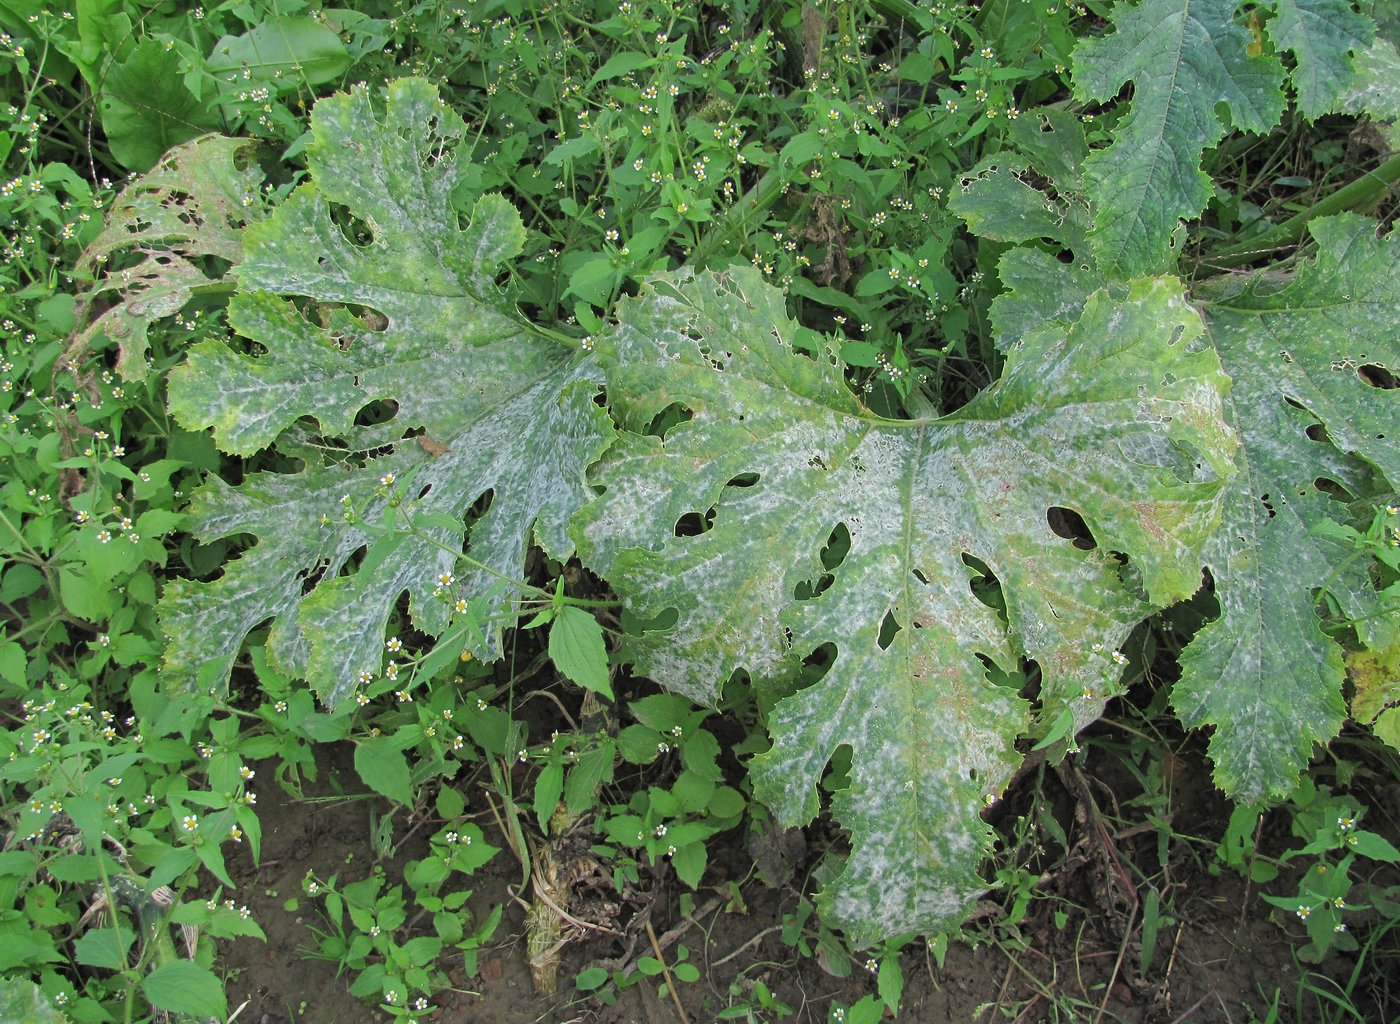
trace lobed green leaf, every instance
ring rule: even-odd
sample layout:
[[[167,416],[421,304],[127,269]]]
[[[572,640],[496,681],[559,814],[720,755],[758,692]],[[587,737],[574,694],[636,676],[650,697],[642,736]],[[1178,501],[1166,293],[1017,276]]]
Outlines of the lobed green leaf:
[[[1211,180],[1200,168],[1201,155],[1223,137],[1227,126],[1216,113],[1222,104],[1232,127],[1260,133],[1276,124],[1283,110],[1282,67],[1277,58],[1263,53],[1252,57],[1249,31],[1234,21],[1234,3],[1193,0],[1144,0],[1139,5],[1117,4],[1111,16],[1115,30],[1106,36],[1082,40],[1073,53],[1074,93],[1082,101],[1109,102],[1130,82],[1133,87],[1130,113],[1117,124],[1113,144],[1088,156],[1083,171],[1098,212],[1091,241],[1100,267],[1123,276],[1163,271],[1171,258],[1171,237],[1180,219],[1195,217],[1211,197]]]
[[[580,554],[607,578],[639,619],[675,622],[643,632],[629,650],[641,671],[676,691],[712,704],[725,680],[741,669],[769,682],[787,680],[813,652],[835,647],[822,678],[778,703],[769,722],[774,747],[753,762],[756,791],[785,825],[804,823],[818,810],[817,783],[837,746],[852,748],[851,786],[836,795],[832,810],[852,832],[853,851],[844,872],[823,896],[826,907],[858,945],[889,934],[948,927],[985,886],[978,871],[990,837],[980,814],[1018,765],[1017,736],[1070,708],[1079,726],[1097,716],[1117,677],[1094,644],[1115,647],[1151,608],[1189,595],[1199,584],[1199,549],[1218,515],[1215,502],[1233,443],[1222,419],[1219,362],[1199,346],[1202,324],[1173,281],[1136,280],[1118,296],[1095,292],[1075,324],[1050,324],[1020,340],[999,383],[942,420],[890,421],[873,416],[848,392],[833,349],[810,359],[795,352],[781,294],[746,269],[660,278],[621,310],[618,329],[597,342],[615,412],[630,429],[594,473],[606,490],[575,519]],[[1057,505],[1078,511],[1098,543],[1085,551],[1053,533],[1046,516]],[[1039,709],[988,672],[1015,673],[1024,656],[1041,667]],[[1005,615],[972,592],[979,563],[999,582]],[[674,403],[691,416],[660,438],[638,433]],[[821,550],[842,530],[850,539],[845,559],[828,571]],[[1114,551],[1127,555],[1144,593],[1124,585]],[[689,513],[711,525],[692,536],[676,528]]]
[[[607,414],[592,402],[600,379],[596,369],[518,320],[493,283],[499,267],[518,253],[525,235],[517,212],[500,196],[482,196],[463,228],[449,198],[465,169],[456,148],[466,128],[427,82],[409,79],[393,83],[382,119],[363,87],[317,105],[308,157],[312,176],[266,221],[249,230],[230,322],[257,346],[251,352],[216,339],[199,344],[171,375],[170,409],[190,429],[211,427],[221,448],[247,455],[280,441],[305,464],[299,472],[250,474],[237,488],[213,479],[192,501],[190,530],[205,541],[246,533],[259,540],[212,582],[179,581],[167,588],[160,615],[170,639],[165,669],[184,685],[221,686],[249,630],[271,620],[270,648],[283,670],[309,678],[324,700],[334,705],[382,669],[385,622],[405,590],[415,628],[435,637],[449,628],[455,601],[487,596],[486,615],[496,618],[516,593],[532,538],[558,559],[572,552],[565,524],[590,494],[583,471],[609,441]],[[372,403],[392,403],[394,416],[371,428],[356,420]],[[478,654],[495,656],[503,626],[493,621]],[[293,445],[288,440],[314,423],[316,433]],[[402,542],[378,543],[396,530]]]

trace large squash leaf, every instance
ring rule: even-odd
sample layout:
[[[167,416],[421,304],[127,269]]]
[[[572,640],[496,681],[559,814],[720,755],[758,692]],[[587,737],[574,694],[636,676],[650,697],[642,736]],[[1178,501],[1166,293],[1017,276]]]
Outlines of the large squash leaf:
[[[462,229],[448,199],[463,170],[456,148],[466,126],[421,79],[393,83],[382,119],[364,87],[317,105],[308,155],[311,177],[265,222],[249,229],[229,322],[257,347],[255,354],[216,339],[197,345],[171,379],[171,409],[188,428],[210,427],[223,450],[245,455],[272,444],[292,426],[315,419],[326,459],[304,444],[300,473],[253,473],[237,488],[215,479],[192,500],[191,530],[203,540],[248,533],[258,540],[214,582],[176,582],[168,588],[160,609],[170,642],[165,666],[177,679],[220,686],[249,629],[271,619],[270,649],[284,669],[310,679],[325,701],[335,704],[381,670],[385,621],[406,590],[415,627],[433,636],[449,628],[455,600],[488,596],[486,614],[499,613],[516,591],[532,535],[556,558],[571,555],[567,519],[590,495],[583,474],[611,436],[606,414],[592,402],[599,383],[595,369],[520,322],[498,293],[492,275],[520,249],[525,234],[517,212],[500,196],[483,196]],[[374,402],[394,402],[393,418],[373,428],[356,427],[356,415]],[[490,504],[473,525],[463,561],[464,517],[485,498]],[[497,622],[477,651],[496,654],[501,626]],[[363,237],[342,217],[346,211],[361,219]]]
[[[1083,40],[1074,51],[1074,91],[1079,100],[1111,101],[1128,82],[1133,85],[1130,113],[1118,123],[1113,144],[1090,155],[1084,168],[1098,212],[1092,242],[1100,266],[1123,276],[1164,270],[1170,255],[1170,238],[1179,220],[1196,216],[1211,198],[1211,180],[1200,168],[1201,155],[1221,139],[1227,130],[1215,111],[1223,103],[1231,125],[1239,130],[1264,132],[1277,122],[1283,110],[1282,67],[1276,57],[1262,53],[1252,57],[1250,32],[1233,20],[1234,4],[1220,0],[1144,0],[1138,6],[1116,5],[1111,16],[1115,30],[1107,36]]]
[[[597,341],[615,413],[635,432],[676,403],[692,415],[661,437],[627,433],[595,473],[605,491],[575,519],[580,554],[607,577],[635,614],[657,623],[632,649],[640,670],[676,691],[710,703],[733,672],[781,680],[818,649],[830,650],[826,675],[778,703],[769,722],[774,747],[753,762],[756,791],[786,825],[807,822],[818,810],[818,780],[839,745],[852,748],[851,784],[834,800],[833,813],[852,833],[853,852],[841,877],[822,895],[828,910],[858,944],[903,931],[930,931],[955,923],[984,884],[978,871],[990,837],[980,811],[999,794],[1020,759],[1014,744],[1039,711],[1038,732],[1067,713],[1075,726],[1096,717],[1118,674],[1108,655],[1149,609],[1188,595],[1200,584],[1198,547],[1216,520],[1215,500],[1233,442],[1222,420],[1219,362],[1199,345],[1203,324],[1171,280],[1147,279],[1091,296],[1075,324],[1049,323],[1013,348],[1001,380],[954,415],[933,421],[888,421],[868,413],[846,388],[833,349],[813,360],[794,352],[782,296],[749,268],[659,280],[621,310],[617,331]],[[1046,517],[1057,505],[1080,513],[1099,546],[1085,551],[1052,531]],[[1012,684],[1022,656],[1040,666],[1037,709]],[[973,589],[981,564],[999,581],[1004,613]],[[835,568],[821,559],[830,538],[845,532],[850,548]],[[677,525],[712,522],[693,537]]]
[[[1221,363],[1233,381],[1225,406],[1240,439],[1237,474],[1227,482],[1221,527],[1207,543],[1204,560],[1212,574],[1221,614],[1185,648],[1173,703],[1188,726],[1214,726],[1210,747],[1218,785],[1247,805],[1283,798],[1291,791],[1316,744],[1334,737],[1342,721],[1342,651],[1321,629],[1315,592],[1324,586],[1354,620],[1362,640],[1377,647],[1392,642],[1400,623],[1396,608],[1384,608],[1369,578],[1367,562],[1320,524],[1348,518],[1347,508],[1318,487],[1320,479],[1360,497],[1372,487],[1363,459],[1394,481],[1400,473],[1400,455],[1393,438],[1400,397],[1380,387],[1400,363],[1400,247],[1395,238],[1376,240],[1374,222],[1353,215],[1318,220],[1309,227],[1320,246],[1318,256],[1289,278],[1271,274],[1237,275],[1197,289]],[[1090,267],[1066,265],[1035,249],[1008,251],[998,269],[1007,291],[993,303],[992,322],[1011,341],[1047,322],[1074,320],[1103,277]]]
[[[1377,240],[1373,221],[1344,215],[1309,225],[1320,251],[1283,286],[1269,274],[1247,278],[1243,287],[1206,307],[1212,338],[1234,383],[1229,408],[1243,441],[1239,473],[1229,484],[1224,524],[1207,549],[1222,612],[1185,649],[1173,703],[1188,726],[1213,725],[1210,749],[1218,785],[1244,804],[1281,799],[1292,790],[1315,745],[1332,739],[1342,723],[1343,652],[1322,632],[1315,608],[1314,589],[1326,587],[1357,622],[1361,637],[1384,647],[1396,625],[1397,610],[1380,614],[1365,563],[1347,546],[1316,528],[1328,518],[1345,518],[1346,510],[1316,487],[1320,478],[1348,487],[1353,476],[1336,451],[1360,455],[1394,482],[1400,481],[1400,450],[1395,437],[1400,417],[1400,392],[1375,386],[1400,369],[1400,239]]]
[[[16,1024],[61,1024],[68,1018],[37,985],[28,979],[11,975],[0,979],[0,1019]]]
[[[1370,47],[1375,31],[1374,24],[1354,10],[1351,0],[1274,0],[1275,15],[1268,23],[1269,35],[1279,50],[1291,51],[1296,62],[1291,77],[1296,91],[1298,107],[1308,117],[1315,118],[1335,109],[1356,75],[1351,55]]]

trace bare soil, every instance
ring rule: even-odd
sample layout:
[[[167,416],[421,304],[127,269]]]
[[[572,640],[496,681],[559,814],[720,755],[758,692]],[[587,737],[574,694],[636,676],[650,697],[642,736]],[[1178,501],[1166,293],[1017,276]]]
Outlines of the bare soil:
[[[1137,793],[1107,765],[1026,778],[1003,802],[1001,827],[1030,808],[1033,785],[1065,831],[1069,848],[1049,847],[1032,867],[1036,898],[1018,924],[1007,922],[1011,898],[1004,893],[984,902],[940,966],[923,942],[910,943],[900,959],[906,983],[899,1019],[914,1022],[1094,1021],[1157,1024],[1264,1021],[1276,999],[1281,1020],[1312,1019],[1292,1012],[1299,969],[1292,952],[1302,940],[1295,922],[1277,918],[1242,876],[1216,867],[1213,850],[1231,810],[1197,759],[1172,763],[1169,831],[1157,828],[1143,810],[1119,805]],[[455,987],[439,994],[425,1022],[571,1022],[673,1024],[684,1019],[662,979],[644,980],[617,993],[614,1005],[573,991],[572,978],[589,964],[631,965],[653,953],[648,923],[669,964],[682,944],[702,973],[700,981],[675,985],[685,1020],[697,1024],[749,1000],[760,981],[793,1010],[787,1021],[828,1022],[833,1003],[849,1006],[875,990],[875,977],[860,964],[835,964],[822,956],[802,956],[782,939],[782,924],[799,909],[803,880],[829,838],[821,834],[789,843],[792,880],[771,888],[753,876],[753,842],[737,833],[721,840],[689,916],[681,916],[682,885],[665,869],[626,894],[613,894],[609,912],[621,935],[581,932],[561,952],[558,993],[549,999],[534,989],[525,940],[525,912],[516,898],[521,869],[506,849],[466,884],[474,891],[468,906],[478,917],[500,902],[508,907],[494,944],[482,952],[476,976],[465,977],[460,960],[443,964]],[[303,801],[267,786],[260,807],[264,833],[261,865],[234,864],[240,899],[251,906],[269,941],[238,940],[222,950],[229,997],[241,1024],[372,1023],[389,1018],[346,994],[351,978],[311,954],[315,943],[307,924],[318,924],[305,899],[296,913],[283,908],[309,870],[347,882],[366,876],[374,864],[373,814],[387,809],[379,800],[334,797],[364,792],[345,749],[333,749]],[[1400,1014],[1393,982],[1369,977],[1361,985],[1367,1020],[1388,1021]],[[1148,882],[1161,894],[1159,925],[1150,964],[1142,965]],[[421,855],[411,823],[400,822],[395,855],[384,864],[392,877],[404,858]],[[569,912],[586,922],[600,894],[583,892]],[[1342,980],[1353,964],[1345,955],[1321,966],[1322,973]],[[484,826],[491,820],[481,793],[463,791]],[[1264,836],[1283,843],[1287,825],[1266,821]]]

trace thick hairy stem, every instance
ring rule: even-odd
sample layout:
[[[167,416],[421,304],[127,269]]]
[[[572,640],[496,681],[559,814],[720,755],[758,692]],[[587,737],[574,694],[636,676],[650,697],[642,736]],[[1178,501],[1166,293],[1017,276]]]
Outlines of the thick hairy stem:
[[[1249,264],[1262,255],[1295,244],[1303,237],[1307,224],[1317,218],[1342,212],[1365,209],[1376,202],[1400,180],[1400,155],[1395,155],[1379,166],[1333,192],[1307,209],[1282,222],[1263,236],[1210,254],[1205,262],[1212,267],[1224,269]]]

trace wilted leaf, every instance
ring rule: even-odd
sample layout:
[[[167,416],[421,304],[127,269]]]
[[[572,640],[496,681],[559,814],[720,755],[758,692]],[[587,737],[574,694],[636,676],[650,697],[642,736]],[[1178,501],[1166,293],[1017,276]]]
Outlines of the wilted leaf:
[[[1346,659],[1347,672],[1355,690],[1350,705],[1353,718],[1362,723],[1373,726],[1378,735],[1397,746],[1392,732],[1400,705],[1400,641],[1378,651],[1365,650],[1347,653]],[[1390,730],[1383,727],[1383,720],[1390,725]]]
[[[115,261],[124,264],[100,277],[84,299],[80,328],[70,343],[70,355],[89,346],[95,336],[102,334],[119,344],[118,371],[127,380],[143,380],[149,370],[147,330],[156,320],[179,312],[196,294],[232,290],[226,276],[242,255],[242,229],[262,208],[257,195],[263,176],[253,156],[257,145],[249,140],[208,135],[172,150],[153,169],[125,188],[114,204],[103,231],[84,251],[83,267],[96,274]]]
[[[519,321],[492,281],[497,268],[519,252],[525,233],[515,209],[497,195],[478,200],[469,225],[460,227],[448,197],[464,170],[456,148],[466,128],[428,83],[410,79],[392,84],[386,114],[377,119],[363,87],[317,105],[308,155],[312,179],[250,233],[229,320],[260,348],[254,356],[215,339],[200,344],[172,375],[170,408],[190,428],[211,427],[224,450],[246,454],[272,444],[291,426],[314,418],[320,437],[346,439],[298,449],[307,464],[299,473],[254,473],[236,488],[215,479],[193,499],[191,530],[204,539],[247,533],[259,539],[213,583],[174,582],[161,603],[169,672],[182,681],[220,686],[249,629],[272,619],[271,650],[285,670],[309,678],[327,703],[347,698],[363,674],[380,674],[385,621],[405,590],[415,628],[434,637],[449,628],[455,599],[491,594],[487,611],[498,614],[515,595],[532,538],[558,559],[571,554],[566,521],[590,495],[583,473],[610,437],[605,412],[594,404],[598,373]],[[419,516],[423,522],[397,544],[374,548],[373,571],[354,571],[353,556],[393,529],[407,530]],[[356,427],[356,415],[374,402],[393,402],[394,416],[374,427]],[[481,654],[496,654],[502,623],[494,621]],[[461,560],[466,518],[481,501],[465,554]],[[443,450],[431,455],[416,439],[426,433]]]
[[[1217,517],[1214,501],[1233,443],[1222,422],[1217,359],[1199,348],[1202,325],[1172,281],[1137,280],[1118,297],[1096,292],[1075,324],[1047,324],[1014,347],[1001,380],[951,417],[917,422],[883,420],[865,411],[846,387],[833,349],[812,360],[795,353],[781,294],[747,270],[661,279],[620,309],[618,330],[597,342],[615,412],[636,432],[674,403],[692,415],[661,438],[633,433],[617,443],[595,475],[606,491],[576,519],[580,548],[643,621],[674,615],[675,625],[643,632],[630,649],[641,671],[677,691],[712,704],[725,680],[741,669],[767,680],[788,678],[809,654],[834,646],[824,677],[778,703],[769,722],[774,748],[754,761],[756,790],[784,824],[802,824],[818,811],[817,783],[838,745],[853,748],[850,787],[836,795],[832,811],[852,832],[852,858],[822,898],[857,946],[897,932],[938,930],[955,922],[984,885],[978,870],[990,836],[980,812],[999,793],[1020,759],[1014,744],[1037,712],[1042,725],[1069,708],[1079,726],[1095,717],[1117,684],[1117,668],[1093,644],[1112,649],[1151,608],[1190,594],[1199,585],[1199,545]],[[1098,545],[1087,551],[1052,532],[1046,516],[1057,505],[1080,513]],[[993,678],[1015,672],[1023,655],[1041,667],[1039,709]],[[975,595],[978,562],[999,582],[1006,616]],[[841,534],[850,539],[843,561],[828,569],[820,552]],[[1124,587],[1115,551],[1125,553],[1146,600]]]

